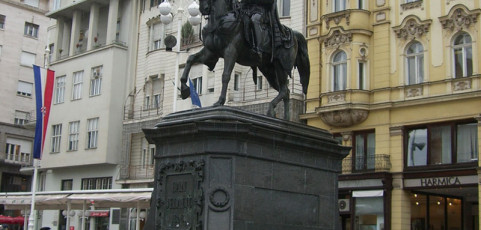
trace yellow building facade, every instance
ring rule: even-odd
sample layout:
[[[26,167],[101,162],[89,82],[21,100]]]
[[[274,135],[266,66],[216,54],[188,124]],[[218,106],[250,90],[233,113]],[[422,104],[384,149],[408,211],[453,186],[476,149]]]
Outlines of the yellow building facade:
[[[307,96],[306,113],[302,117],[310,125],[328,130],[344,145],[352,146],[351,154],[343,161],[343,172],[339,179],[339,205],[342,228],[360,230],[479,229],[479,186],[481,179],[478,156],[481,146],[481,43],[481,0],[307,0],[306,30],[311,66],[311,79]]]

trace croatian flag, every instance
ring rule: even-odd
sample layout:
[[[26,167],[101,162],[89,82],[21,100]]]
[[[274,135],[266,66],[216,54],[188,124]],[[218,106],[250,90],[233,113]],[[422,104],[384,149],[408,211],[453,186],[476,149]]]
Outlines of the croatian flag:
[[[45,138],[46,133],[48,125],[48,121],[51,107],[53,91],[54,79],[54,71],[47,69],[40,68],[39,66],[33,65],[34,75],[36,106],[36,123],[34,145],[34,150],[33,155],[34,159],[41,159]]]

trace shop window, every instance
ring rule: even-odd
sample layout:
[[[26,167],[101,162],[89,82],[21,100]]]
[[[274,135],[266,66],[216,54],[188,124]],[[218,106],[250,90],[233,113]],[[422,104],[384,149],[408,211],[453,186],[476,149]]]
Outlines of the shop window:
[[[353,144],[354,147],[353,152],[354,160],[355,158],[354,165],[354,170],[356,171],[375,170],[375,134],[372,130],[372,132],[367,132],[357,133],[354,135]]]
[[[340,51],[333,56],[332,63],[332,87],[333,91],[336,91],[345,90],[347,85],[347,56],[345,52],[341,51]]]
[[[384,203],[382,195],[377,197],[355,197],[355,229],[364,230],[380,230],[384,229]]]
[[[407,49],[406,52],[406,72],[407,84],[409,85],[422,83],[424,80],[424,56],[423,52],[424,52],[422,44],[418,42],[413,42],[415,43],[410,44]]]
[[[415,193],[411,195],[411,230],[438,229],[462,229],[462,200],[455,198],[434,195],[418,194]]]
[[[435,165],[442,165],[460,163],[473,162],[478,160],[478,150],[477,123],[453,123],[429,125],[422,127],[407,129],[406,136],[407,166],[409,167]]]
[[[473,74],[473,61],[472,44],[472,40],[470,35],[466,33],[462,33],[454,38],[453,46],[454,62],[454,72],[455,78],[458,78],[470,76]]]

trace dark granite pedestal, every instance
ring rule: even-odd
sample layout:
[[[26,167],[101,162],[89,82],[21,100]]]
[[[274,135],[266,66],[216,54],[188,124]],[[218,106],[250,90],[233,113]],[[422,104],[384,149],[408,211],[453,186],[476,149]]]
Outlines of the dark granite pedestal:
[[[216,107],[176,113],[166,117],[153,129],[144,129],[146,136],[150,143],[155,143],[157,151],[155,158],[155,178],[151,209],[144,229],[149,230],[305,230],[339,229],[339,217],[337,203],[337,177],[341,170],[341,161],[348,154],[349,148],[339,146],[328,132],[308,126],[251,113],[228,107]]]

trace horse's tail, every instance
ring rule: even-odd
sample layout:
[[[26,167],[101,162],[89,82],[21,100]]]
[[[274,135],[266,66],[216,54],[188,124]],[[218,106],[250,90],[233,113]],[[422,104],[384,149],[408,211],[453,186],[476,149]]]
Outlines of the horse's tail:
[[[295,65],[297,68],[300,75],[300,81],[302,85],[304,95],[305,94],[307,94],[308,84],[309,86],[310,72],[310,64],[307,47],[307,42],[303,35],[297,31],[293,31],[294,34],[297,40],[298,46],[298,51],[296,57]]]

